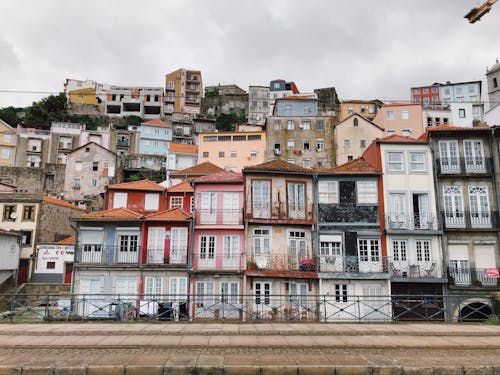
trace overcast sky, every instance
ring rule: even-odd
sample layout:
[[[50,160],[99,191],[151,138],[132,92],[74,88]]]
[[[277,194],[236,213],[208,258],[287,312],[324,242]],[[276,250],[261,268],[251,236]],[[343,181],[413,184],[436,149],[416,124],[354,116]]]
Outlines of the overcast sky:
[[[41,91],[62,92],[65,78],[90,79],[109,84],[143,86],[164,86],[164,74],[180,67],[202,70],[204,85],[235,84],[248,91],[248,85],[268,85],[270,80],[279,78],[295,82],[301,92],[310,92],[315,88],[335,86],[341,99],[409,100],[409,87],[433,82],[483,80],[486,66],[491,66],[500,55],[500,3],[495,4],[491,12],[472,25],[463,16],[483,0],[316,0],[180,0],[176,1],[164,0],[0,0],[0,90]],[[12,105],[24,106],[41,97],[28,94],[5,94],[0,92],[0,107]]]

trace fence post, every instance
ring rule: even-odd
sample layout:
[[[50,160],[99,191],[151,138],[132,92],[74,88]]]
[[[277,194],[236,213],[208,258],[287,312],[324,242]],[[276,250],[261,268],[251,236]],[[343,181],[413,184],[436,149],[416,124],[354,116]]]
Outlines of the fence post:
[[[10,307],[10,312],[9,316],[10,318],[10,322],[13,323],[14,313],[14,303],[15,296],[13,295],[11,296]]]
[[[358,318],[359,322],[363,321],[362,320],[361,313],[360,304],[360,300],[358,295],[357,297],[357,302]]]
[[[49,295],[47,295],[45,301],[45,318],[48,323],[50,317],[49,315],[50,313],[49,305],[50,301],[49,300]]]
[[[323,295],[323,316],[324,322],[327,322],[326,309],[326,295]]]
[[[222,319],[224,322],[225,316],[225,310],[224,295],[224,291],[222,291],[221,296],[221,300],[220,302],[222,306]]]

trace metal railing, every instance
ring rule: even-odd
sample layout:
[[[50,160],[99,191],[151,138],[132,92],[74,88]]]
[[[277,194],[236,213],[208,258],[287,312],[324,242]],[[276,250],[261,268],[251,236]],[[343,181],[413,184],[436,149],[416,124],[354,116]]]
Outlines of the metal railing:
[[[187,261],[187,248],[178,248],[174,247],[169,250],[169,257],[165,256],[165,250],[167,250],[163,248],[157,249],[147,248],[147,264],[161,264],[186,265]]]
[[[312,207],[301,204],[297,205],[293,205],[282,202],[273,202],[269,203],[263,202],[248,202],[248,204],[245,213],[245,219],[262,219],[285,220],[313,220]]]
[[[3,295],[4,302],[0,314],[0,322],[90,321],[95,320],[138,321],[142,322],[155,321],[232,320],[236,321],[285,322],[315,321],[324,322],[353,322],[444,321],[491,321],[498,322],[499,317],[494,311],[494,297],[469,295],[464,296],[448,295],[347,295],[343,294],[325,295],[277,295],[263,294],[241,295],[236,294],[186,295],[147,295],[143,294],[123,295],[114,294],[84,295],[53,294],[23,295]]]
[[[492,168],[492,158],[483,158],[467,157],[463,158],[453,157],[447,158],[441,158],[436,160],[437,172],[439,175],[458,174],[491,174]]]
[[[243,225],[243,209],[198,209],[195,213],[195,221],[196,225]]]
[[[200,253],[196,253],[195,256],[196,261],[195,264],[195,269],[202,270],[240,270],[240,265],[241,257],[238,255],[225,256],[220,254],[209,254],[207,253],[200,257]]]
[[[391,230],[438,230],[440,227],[440,223],[438,217],[435,213],[422,214],[414,213],[400,214],[402,213],[386,213],[385,215],[386,229]]]
[[[100,245],[84,245],[76,247],[75,251],[76,255],[75,259],[76,263],[89,264],[139,264],[139,260],[140,246],[118,247],[108,247]]]
[[[479,212],[471,211],[455,211],[453,212],[442,212],[442,220],[445,229],[460,229],[465,228],[470,229],[493,228],[497,228],[499,224],[498,211],[483,211]]]
[[[447,267],[447,273],[449,285],[460,287],[495,287],[500,286],[500,279],[495,277],[489,276],[487,270],[489,269],[481,268],[463,268]]]
[[[434,261],[417,260],[413,259],[401,260],[395,260],[392,258],[390,262],[390,271],[391,277],[396,278],[442,278],[442,273],[438,263]]]

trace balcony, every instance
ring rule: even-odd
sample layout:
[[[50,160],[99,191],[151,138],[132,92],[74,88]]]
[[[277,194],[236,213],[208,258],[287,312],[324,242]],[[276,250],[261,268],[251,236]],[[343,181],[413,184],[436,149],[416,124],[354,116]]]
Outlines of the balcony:
[[[104,247],[100,245],[84,245],[76,249],[76,262],[83,264],[130,264],[139,265],[139,254],[140,250],[139,246],[126,248],[120,247]],[[109,254],[114,254],[113,259],[111,263],[107,260]]]
[[[187,265],[187,248],[170,248],[170,257],[165,257],[165,249],[153,249],[147,248],[147,264],[160,264],[165,265],[163,264],[176,265]]]
[[[223,256],[219,254],[206,254],[202,257],[197,253],[197,270],[215,270],[219,271],[228,270],[240,270],[240,255],[228,256]]]
[[[279,202],[273,203],[267,203],[253,202],[248,206],[248,210],[245,214],[245,220],[252,221],[257,221],[261,222],[281,220],[293,220],[314,221],[312,210],[304,205],[289,205],[288,208],[286,203]]]
[[[224,209],[220,210],[200,209],[195,212],[196,225],[243,225],[243,217],[241,209]]]
[[[459,287],[495,287],[500,286],[499,278],[493,277],[488,274],[490,269],[482,268],[457,268],[447,267],[447,274],[449,282],[449,285]]]
[[[441,278],[442,276],[441,272],[437,263],[432,261],[414,260],[396,260],[392,259],[390,262],[390,271],[391,277],[396,278],[406,278],[410,279],[415,278]]]
[[[348,256],[320,255],[318,259],[319,272],[338,273],[388,273],[388,257],[376,255],[366,257],[364,256]]]
[[[483,229],[498,228],[498,211],[493,211],[471,212],[469,211],[458,211],[454,212],[446,212],[442,213],[444,226],[444,229]]]
[[[315,257],[309,256],[287,255],[259,254],[252,253],[248,255],[247,262],[247,269],[252,270],[261,270],[284,271],[293,271],[316,272],[316,261]]]
[[[438,217],[435,213],[421,214],[417,213],[405,214],[394,213],[394,214],[389,213],[385,215],[386,230],[439,230],[441,226]]]
[[[120,147],[128,147],[129,145],[129,141],[127,140],[118,140],[117,142],[117,146]]]
[[[445,158],[437,159],[436,162],[437,172],[439,176],[448,175],[492,175],[492,158],[466,158]]]

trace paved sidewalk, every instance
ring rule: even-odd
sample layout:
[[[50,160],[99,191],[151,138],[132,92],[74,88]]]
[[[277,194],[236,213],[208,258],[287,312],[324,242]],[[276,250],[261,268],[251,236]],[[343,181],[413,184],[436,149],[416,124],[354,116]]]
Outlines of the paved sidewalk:
[[[187,373],[238,374],[277,374],[282,373],[305,374],[398,374],[409,373],[464,374],[500,374],[500,326],[491,325],[437,324],[326,324],[304,323],[293,324],[169,323],[148,324],[136,323],[89,323],[0,324],[0,374],[147,374]]]

